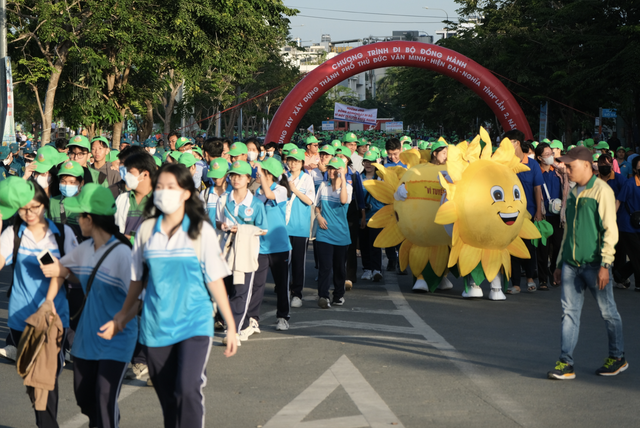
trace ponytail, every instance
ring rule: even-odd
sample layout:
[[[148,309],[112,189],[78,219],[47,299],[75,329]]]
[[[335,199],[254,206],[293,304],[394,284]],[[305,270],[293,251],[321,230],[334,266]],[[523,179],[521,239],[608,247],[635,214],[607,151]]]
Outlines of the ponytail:
[[[115,219],[114,216],[98,215],[88,213],[84,213],[80,216],[86,217],[91,216],[94,226],[95,226],[114,236],[117,239],[130,248],[132,248],[132,245],[129,239],[126,238],[120,231],[118,227],[115,223]]]
[[[287,198],[290,199],[292,194],[291,185],[286,175],[286,174],[283,173],[279,182],[280,185],[286,188],[287,192]]]

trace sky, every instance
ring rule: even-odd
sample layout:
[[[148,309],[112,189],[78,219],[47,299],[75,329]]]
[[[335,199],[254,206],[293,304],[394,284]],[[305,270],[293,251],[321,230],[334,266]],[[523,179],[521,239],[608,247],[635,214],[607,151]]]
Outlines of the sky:
[[[396,0],[388,1],[354,0],[325,0],[318,2],[307,0],[284,0],[285,6],[300,10],[298,15],[290,18],[291,23],[290,30],[292,38],[300,38],[303,46],[309,46],[313,43],[319,43],[322,34],[330,34],[333,41],[355,39],[372,36],[382,37],[391,35],[393,31],[415,30],[434,36],[434,42],[440,38],[434,33],[442,29],[448,13],[449,20],[456,21],[457,14],[456,10],[461,6],[452,0]],[[429,6],[429,11],[423,8]]]

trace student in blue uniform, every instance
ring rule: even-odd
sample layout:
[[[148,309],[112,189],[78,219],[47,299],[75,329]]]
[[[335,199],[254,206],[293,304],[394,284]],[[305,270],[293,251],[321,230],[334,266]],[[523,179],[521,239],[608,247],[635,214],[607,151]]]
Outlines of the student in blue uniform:
[[[17,347],[22,334],[26,327],[26,319],[37,311],[46,298],[50,282],[41,271],[40,264],[37,257],[42,250],[49,250],[54,257],[58,258],[63,254],[70,253],[78,244],[71,228],[61,225],[62,231],[52,221],[44,218],[49,206],[49,200],[41,187],[36,183],[12,176],[0,182],[0,229],[2,220],[8,220],[17,212],[13,226],[6,228],[0,237],[0,270],[7,264],[13,265],[13,281],[10,291],[8,314],[9,339],[7,345]],[[58,393],[58,384],[57,379],[63,367],[64,354],[62,348],[59,356],[58,367],[54,389],[48,393],[46,411],[35,411],[37,427],[57,427]],[[65,330],[69,327],[69,307],[64,291],[60,291],[53,299],[54,306]],[[33,388],[27,386],[27,393],[33,394]]]
[[[360,229],[359,239],[361,252],[361,257],[363,272],[361,279],[366,280],[372,280],[378,283],[382,278],[381,270],[382,268],[382,250],[372,245],[382,229],[371,228],[367,226],[363,229]],[[371,151],[367,151],[364,155],[363,160],[363,170],[361,177],[363,183],[368,180],[379,180],[376,169],[373,164],[377,162],[377,154]],[[370,194],[365,187],[365,193],[366,221],[368,222],[384,205]]]
[[[268,225],[264,203],[257,198],[255,198],[248,188],[252,172],[251,166],[246,161],[234,161],[229,171],[229,180],[233,190],[223,196],[217,205],[216,224],[218,228],[225,232],[237,233],[238,225],[246,224],[255,226],[267,233]],[[257,319],[250,318],[249,309],[251,302],[261,302],[264,294],[264,284],[261,285],[255,281],[256,272],[245,272],[243,283],[235,283],[235,295],[230,298],[231,310],[235,321],[234,325],[238,331],[237,338],[238,342],[247,340],[250,335],[260,331]],[[227,325],[227,336],[222,343],[228,343],[229,338],[235,339],[236,335],[231,333],[233,329]],[[243,257],[254,257],[257,261],[260,248],[257,247],[254,254],[243,255]],[[259,305],[257,309],[259,316]]]
[[[228,185],[227,180],[227,173],[229,169],[228,162],[222,158],[216,158],[211,161],[207,174],[207,178],[214,180],[214,185],[203,190],[200,194],[200,198],[205,204],[205,208],[211,221],[215,225],[216,223],[216,213],[217,203],[223,195],[231,191],[231,186]]]
[[[145,208],[146,213],[154,213],[137,230],[132,256],[132,279],[126,300],[121,310],[101,328],[100,336],[108,340],[124,330],[130,320],[136,315],[139,306],[138,299],[143,290],[143,282],[147,282],[140,324],[140,342],[146,355],[150,378],[162,407],[165,427],[203,427],[205,410],[202,389],[206,383],[206,366],[210,352],[213,333],[213,298],[229,326],[233,340],[228,341],[224,354],[229,357],[235,354],[237,345],[234,335],[235,327],[223,281],[230,272],[220,253],[220,246],[208,244],[217,240],[215,231],[209,222],[202,203],[197,195],[191,175],[183,165],[168,164],[161,167],[153,182],[154,195]]]
[[[385,143],[385,147],[386,157],[384,161],[384,166],[387,168],[398,166],[406,169],[407,167],[400,159],[400,154],[402,151],[402,143],[396,138],[392,138]],[[386,248],[385,252],[388,260],[387,271],[392,271],[396,270],[400,274],[406,274],[406,271],[400,271],[398,261],[398,253],[400,245],[394,247]]]
[[[322,183],[316,195],[316,219],[318,223],[318,229],[316,233],[317,248],[319,263],[318,296],[318,305],[324,309],[330,308],[332,304],[339,306],[344,304],[345,283],[346,277],[346,257],[348,248],[351,243],[347,218],[347,212],[352,195],[352,186],[345,180],[346,166],[342,159],[334,156],[328,164],[328,170],[329,180]],[[329,293],[331,278],[333,278],[334,290],[332,299],[330,299]]]
[[[640,291],[640,227],[638,227],[637,219],[640,214],[640,157],[636,157],[631,160],[632,169],[634,176],[626,180],[620,191],[616,196],[617,220],[619,230],[620,240],[619,240],[622,251],[628,256],[630,261],[619,267],[616,265],[616,282],[618,282],[618,288],[628,288],[630,285],[629,278],[633,273],[635,280],[635,291]]]
[[[114,221],[115,201],[110,190],[90,182],[77,196],[64,199],[64,205],[66,212],[79,214],[78,221],[82,234],[87,240],[61,259],[42,268],[44,275],[52,278],[46,300],[53,301],[63,284],[65,277],[73,278],[73,282],[80,282],[84,295],[79,310],[71,314],[72,318],[79,317],[72,349],[74,378],[74,390],[77,403],[81,410],[89,419],[89,427],[114,428],[119,424],[118,396],[126,369],[136,345],[138,329],[136,320],[129,323],[122,333],[108,342],[97,335],[101,326],[113,318],[125,302],[131,279],[131,243],[118,229]],[[89,280],[93,275],[93,279],[89,287]]]
[[[291,307],[297,308],[302,306],[302,292],[305,282],[307,248],[311,227],[311,209],[315,199],[315,190],[314,181],[304,169],[305,153],[300,149],[292,149],[289,153],[286,160],[289,168],[288,180],[292,194],[287,204],[286,214],[287,230],[292,249],[291,254]]]
[[[276,315],[277,319],[276,330],[288,330],[289,326],[290,297],[289,284],[289,264],[292,247],[288,236],[286,224],[286,205],[292,193],[281,163],[272,157],[258,165],[258,171],[256,177],[260,184],[260,188],[256,191],[256,197],[263,202],[269,227],[268,233],[260,238],[260,253],[258,258],[259,266],[256,272],[255,285],[263,290],[267,277],[267,269],[270,269],[274,280],[277,297],[277,308]],[[251,319],[259,320],[259,309],[262,302],[262,296],[252,295],[248,313]]]

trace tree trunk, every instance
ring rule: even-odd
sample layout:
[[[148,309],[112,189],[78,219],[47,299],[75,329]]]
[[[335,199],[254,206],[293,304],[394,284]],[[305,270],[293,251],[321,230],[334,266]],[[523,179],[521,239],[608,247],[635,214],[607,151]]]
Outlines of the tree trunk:
[[[123,120],[114,124],[112,134],[112,148],[118,150],[120,145],[121,138],[125,123],[125,115],[127,109],[123,108],[120,110],[120,114]]]
[[[151,100],[144,100],[147,109],[145,116],[142,123],[137,123],[138,128],[137,133],[140,141],[143,141],[148,138],[153,130],[154,114],[153,105]]]
[[[53,111],[55,96],[64,62],[60,60],[58,60],[55,65],[48,83],[44,106],[44,113],[42,119],[42,125],[43,129],[42,131],[41,146],[48,144],[51,140],[51,127],[53,116]]]
[[[176,97],[178,93],[183,85],[182,79],[179,80],[178,84],[174,84],[174,70],[170,70],[170,76],[171,82],[169,86],[170,89],[168,102],[165,107],[164,122],[164,133],[163,135],[165,139],[168,139],[168,135],[171,131],[171,121]]]

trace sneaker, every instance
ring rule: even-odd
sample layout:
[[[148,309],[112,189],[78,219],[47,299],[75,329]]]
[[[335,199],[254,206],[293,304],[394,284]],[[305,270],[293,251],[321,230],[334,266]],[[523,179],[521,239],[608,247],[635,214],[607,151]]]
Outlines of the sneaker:
[[[383,276],[380,271],[374,270],[373,273],[373,282],[380,282],[383,278]]]
[[[318,306],[323,309],[327,309],[331,308],[331,304],[329,299],[328,298],[320,297],[318,300]]]
[[[626,370],[629,366],[624,357],[619,360],[615,358],[608,357],[605,362],[603,366],[596,370],[596,374],[602,376],[614,376]]]
[[[9,360],[16,361],[17,359],[17,349],[15,346],[11,345],[7,345],[6,347],[0,349],[0,356],[1,356]]]
[[[289,325],[287,320],[283,318],[279,318],[277,319],[276,330],[280,331],[284,331],[289,329]]]
[[[362,276],[361,277],[362,280],[372,280],[372,275],[373,277],[372,271],[368,270],[364,270],[364,272]]]
[[[345,300],[342,296],[340,299],[336,300],[334,299],[332,303],[334,305],[339,306],[343,306],[345,302]]]
[[[148,375],[148,368],[146,364],[140,363],[135,363],[130,366],[125,375],[125,378],[128,379],[143,380],[142,378]]]
[[[352,281],[348,280],[346,280],[345,283],[345,289],[346,291],[350,291],[352,289],[353,285]]]
[[[295,296],[291,298],[291,307],[293,308],[297,308],[302,307],[302,301],[299,297]]]
[[[260,334],[261,332],[258,321],[254,318],[250,318],[250,322],[249,324],[252,329],[253,329],[253,333],[257,333]]]
[[[239,332],[238,335],[241,341],[247,341],[250,336],[254,334],[255,331],[251,325],[249,325],[249,326]]]
[[[573,367],[570,365],[561,361],[557,361],[556,365],[554,370],[548,372],[547,375],[549,379],[566,380],[574,379],[575,375]]]
[[[629,279],[628,279],[621,283],[616,283],[616,288],[621,289],[626,289],[630,287],[631,283]]]
[[[146,382],[146,385],[150,387],[154,386],[153,385],[152,381],[149,377]]]

